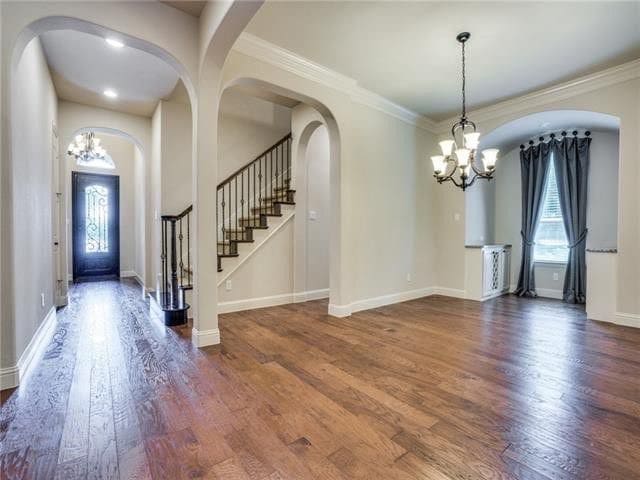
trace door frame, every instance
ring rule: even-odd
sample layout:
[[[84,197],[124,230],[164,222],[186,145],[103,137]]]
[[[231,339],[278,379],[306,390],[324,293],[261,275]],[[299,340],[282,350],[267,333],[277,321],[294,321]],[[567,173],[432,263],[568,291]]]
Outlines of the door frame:
[[[120,220],[119,199],[120,195],[119,186],[119,175],[116,175],[73,170],[72,173],[72,202],[71,206],[72,214],[71,235],[73,282],[77,281],[79,278],[83,280],[97,280],[116,277],[120,278]],[[78,215],[79,213],[76,204],[78,192],[77,185],[78,179],[83,176],[90,176],[108,178],[114,178],[116,187],[116,193],[114,201],[115,218],[114,227],[114,235],[117,240],[114,254],[115,258],[117,274],[111,275],[99,275],[88,277],[83,277],[78,275],[78,268],[76,252],[77,247],[76,230],[76,225],[79,220]]]

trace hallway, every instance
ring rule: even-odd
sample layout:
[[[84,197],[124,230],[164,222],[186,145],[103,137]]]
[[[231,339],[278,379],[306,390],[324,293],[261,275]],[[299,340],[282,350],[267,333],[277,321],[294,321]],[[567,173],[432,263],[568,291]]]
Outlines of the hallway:
[[[134,281],[79,283],[72,288],[70,305],[59,312],[56,332],[41,361],[16,391],[3,391],[0,431],[0,475],[3,479],[144,478],[290,479],[321,478],[439,479],[458,478],[637,478],[640,467],[640,336],[639,331],[585,320],[583,310],[555,301],[523,301],[510,295],[483,304],[435,296],[359,313],[345,319],[328,318],[323,300],[220,316],[223,346],[199,350],[191,346],[188,328],[168,329],[151,317],[138,285]]]

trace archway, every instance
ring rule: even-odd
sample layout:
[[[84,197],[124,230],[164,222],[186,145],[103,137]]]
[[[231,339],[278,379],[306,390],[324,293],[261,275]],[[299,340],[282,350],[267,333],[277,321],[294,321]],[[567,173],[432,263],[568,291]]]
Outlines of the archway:
[[[560,138],[562,131],[582,135],[589,130],[591,138],[587,217],[587,311],[591,319],[603,316],[602,311],[615,312],[615,281],[617,274],[616,255],[619,239],[619,207],[621,200],[620,178],[618,173],[621,160],[620,133],[620,119],[613,115],[585,110],[559,109],[531,113],[502,123],[483,136],[480,148],[500,148],[501,154],[494,181],[481,183],[479,188],[470,189],[465,198],[466,219],[465,228],[465,244],[469,246],[484,244],[512,245],[509,291],[513,291],[517,282],[521,255],[520,220],[521,191],[520,180],[520,145],[535,144],[542,140],[548,142],[552,133]],[[562,248],[540,246],[535,253],[534,267],[538,296],[561,299],[566,265],[560,259]],[[554,238],[541,236],[540,245],[555,242]],[[547,218],[548,235],[552,235],[553,218]],[[560,227],[557,242],[565,230]],[[480,291],[471,287],[471,291]]]
[[[3,126],[2,136],[3,160],[3,193],[2,218],[7,227],[2,234],[3,259],[2,365],[12,365],[10,375],[3,375],[2,385],[16,385],[20,374],[28,365],[28,361],[17,362],[19,358],[35,356],[28,341],[36,335],[40,337],[40,325],[47,323],[47,329],[51,329],[52,322],[43,320],[44,314],[37,308],[31,309],[29,321],[24,322],[25,327],[17,330],[15,318],[20,318],[18,311],[31,293],[25,291],[23,278],[34,275],[41,281],[51,274],[51,286],[33,285],[41,300],[42,310],[48,309],[53,297],[53,306],[63,303],[66,294],[68,237],[65,212],[68,208],[69,190],[66,179],[65,152],[70,139],[70,132],[58,132],[57,98],[53,123],[46,130],[34,128],[31,135],[50,135],[46,132],[51,128],[55,139],[39,142],[51,145],[51,154],[56,160],[52,166],[44,164],[35,171],[41,171],[44,183],[36,187],[30,184],[21,185],[24,177],[14,171],[18,161],[25,158],[20,149],[25,145],[24,136],[25,129],[16,119],[20,99],[16,73],[25,52],[41,33],[56,30],[75,30],[103,37],[116,34],[134,48],[142,50],[163,60],[173,67],[185,86],[194,110],[195,90],[187,69],[171,54],[162,48],[144,40],[86,21],[75,18],[52,16],[34,20],[16,34],[9,54],[10,62],[3,63],[3,100],[3,113],[8,120]],[[38,261],[47,274],[35,274],[26,268],[20,272],[16,253],[29,251],[24,244],[19,248],[20,238],[37,239],[42,242],[42,252],[48,252],[49,237],[52,233],[56,250],[50,257]],[[141,160],[149,148],[148,141],[141,135],[131,135],[96,118],[93,128],[111,134],[126,135],[139,150]],[[50,222],[37,216],[32,222],[24,222],[25,202],[19,197],[25,193],[37,200],[31,207],[50,216]],[[152,216],[142,208],[145,217],[142,235],[144,243],[150,239]],[[143,177],[142,195],[147,195],[146,173]],[[45,319],[55,318],[55,309],[50,310]],[[74,132],[89,129],[86,122],[81,129],[73,128]],[[44,233],[39,233],[28,230],[36,226]]]
[[[294,109],[295,115],[292,115],[292,138],[291,142],[292,174],[291,188],[304,193],[307,187],[306,183],[300,184],[300,180],[307,182],[306,175],[301,175],[300,169],[307,170],[305,156],[308,143],[315,130],[322,126],[327,129],[329,140],[329,172],[330,210],[329,214],[330,234],[329,249],[331,253],[329,261],[329,313],[342,317],[342,312],[332,311],[332,305],[340,305],[341,287],[341,274],[340,270],[341,260],[341,209],[340,205],[341,189],[340,175],[341,169],[341,150],[339,128],[336,120],[329,108],[317,99],[269,82],[252,78],[243,77],[227,82],[221,90],[221,97],[228,88],[240,86],[245,90],[263,92],[300,102]],[[298,300],[306,300],[306,227],[304,221],[296,221],[295,225],[294,240],[294,262],[293,282],[294,286],[293,299]],[[296,195],[297,209],[302,212],[307,211],[304,196]]]

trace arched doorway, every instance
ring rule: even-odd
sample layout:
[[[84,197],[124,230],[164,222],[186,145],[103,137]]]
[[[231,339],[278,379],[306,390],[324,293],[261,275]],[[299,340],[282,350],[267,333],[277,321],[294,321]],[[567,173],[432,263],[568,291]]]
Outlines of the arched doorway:
[[[287,99],[297,105],[292,109],[291,124],[291,154],[292,164],[291,189],[295,191],[297,219],[294,226],[293,277],[293,301],[303,301],[309,299],[330,297],[330,306],[339,303],[341,277],[339,268],[340,260],[340,137],[336,120],[327,107],[314,98],[259,80],[247,78],[241,78],[229,82],[222,91],[223,96],[228,89],[235,87],[262,97],[275,97]],[[326,198],[325,207],[327,211],[323,213],[323,223],[326,227],[325,254],[324,260],[328,278],[327,288],[308,288],[308,241],[307,202],[308,196],[307,151],[310,140],[319,128],[323,129],[326,157],[322,165],[314,164],[314,167],[320,167],[326,175]]]

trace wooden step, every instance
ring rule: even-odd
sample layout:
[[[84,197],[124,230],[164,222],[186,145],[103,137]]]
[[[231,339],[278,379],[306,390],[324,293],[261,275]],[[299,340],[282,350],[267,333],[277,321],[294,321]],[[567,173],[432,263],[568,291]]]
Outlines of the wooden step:
[[[233,241],[224,241],[217,243],[217,251],[218,255],[226,255],[224,254],[237,255],[237,242]]]
[[[272,214],[281,214],[280,203],[269,203],[259,206],[250,208],[253,215],[258,213],[267,215]]]

